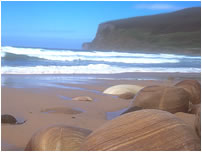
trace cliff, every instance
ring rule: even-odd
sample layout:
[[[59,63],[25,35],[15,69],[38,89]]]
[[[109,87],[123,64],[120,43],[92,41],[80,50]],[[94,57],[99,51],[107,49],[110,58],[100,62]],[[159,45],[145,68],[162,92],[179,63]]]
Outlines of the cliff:
[[[111,50],[134,51],[161,52],[170,53],[174,52],[177,53],[189,53],[200,54],[201,42],[201,7],[194,7],[192,8],[188,8],[174,12],[148,16],[144,16],[124,19],[106,22],[100,24],[97,31],[96,36],[92,42],[82,44],[83,49],[92,50]]]

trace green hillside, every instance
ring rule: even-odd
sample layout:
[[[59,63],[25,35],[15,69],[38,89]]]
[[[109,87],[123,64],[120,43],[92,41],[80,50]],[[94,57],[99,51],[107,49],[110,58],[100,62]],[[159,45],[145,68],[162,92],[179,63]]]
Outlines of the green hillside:
[[[200,54],[201,42],[201,7],[193,7],[170,13],[130,18],[106,22],[99,25],[98,30],[96,36],[92,42],[83,44],[83,49],[94,50],[92,49],[101,50],[105,50],[140,51],[154,52],[173,53],[183,53]]]

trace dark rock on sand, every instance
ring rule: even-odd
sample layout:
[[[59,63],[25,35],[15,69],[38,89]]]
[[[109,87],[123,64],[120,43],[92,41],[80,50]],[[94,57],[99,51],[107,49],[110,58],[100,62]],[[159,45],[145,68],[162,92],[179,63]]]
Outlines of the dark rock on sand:
[[[200,140],[197,136],[192,128],[186,124],[181,120],[174,115],[168,112],[160,110],[148,109],[144,109],[146,110],[141,110],[125,114],[112,120],[107,122],[102,126],[91,133],[84,141],[80,150],[95,151],[189,151],[193,150],[195,151],[200,150]]]
[[[131,107],[129,108],[120,115],[122,115],[127,113],[132,112],[139,110],[142,110],[144,108],[135,106],[133,107]]]
[[[1,115],[1,123],[15,124],[17,123],[17,121],[15,117],[11,115],[7,114],[3,114],[5,115]]]
[[[78,96],[80,97],[76,97],[71,100],[78,101],[92,101],[94,100],[90,97],[86,96]]]
[[[134,99],[132,103],[132,106],[136,106],[141,107],[145,109],[158,109],[166,111],[173,113],[180,112],[188,112],[189,102],[189,93],[182,88],[166,86],[149,86],[142,89],[142,90],[138,92]]]
[[[23,124],[28,120],[25,120],[21,118],[20,119],[18,118],[20,120],[17,120],[14,116],[7,114],[3,114],[5,115],[1,115],[1,123],[10,124],[15,124],[18,125]]]
[[[68,126],[62,125],[59,125],[55,126],[49,127],[39,131],[33,135],[31,139],[27,145],[25,150],[28,151],[78,151],[80,148],[81,143],[83,142],[87,135],[88,135],[92,132],[90,130],[86,129]]]
[[[181,81],[176,84],[175,85],[175,86],[183,88],[188,92],[189,92],[190,96],[190,102],[193,104],[200,104],[201,102],[201,84],[196,80],[184,80],[182,81]]]

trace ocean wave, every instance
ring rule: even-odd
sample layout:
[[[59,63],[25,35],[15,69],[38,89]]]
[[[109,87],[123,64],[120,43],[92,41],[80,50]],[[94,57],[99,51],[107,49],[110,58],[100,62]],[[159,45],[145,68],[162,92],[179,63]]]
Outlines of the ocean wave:
[[[167,63],[177,63],[181,61],[174,59],[163,59],[145,58],[117,58],[113,57],[109,58],[91,57],[86,57],[72,56],[68,57],[62,56],[39,56],[33,57],[35,56],[29,56],[18,54],[6,53],[3,58],[6,60],[33,60],[42,59],[46,60],[59,61],[71,61],[69,62],[76,61],[91,61],[106,62],[123,63],[135,63],[150,64]]]
[[[107,51],[109,52],[101,51],[83,51],[65,50],[56,50],[50,49],[52,50],[47,49],[37,48],[20,48],[8,46],[4,46],[3,48],[2,46],[2,52],[9,53],[25,55],[37,57],[38,56],[50,55],[51,56],[81,56],[96,57],[94,56],[103,57],[132,57],[157,58],[182,58],[195,59],[199,59],[202,57],[196,56],[190,56],[171,54],[161,54],[163,53],[157,54],[152,54],[146,53],[148,54],[142,53],[131,53],[125,52]]]
[[[1,55],[4,57],[1,57],[5,60],[10,61],[28,61],[33,62],[31,61],[43,60],[40,58],[36,57],[32,57],[25,55],[17,54],[9,53],[5,53]]]
[[[114,74],[118,73],[135,72],[171,72],[190,73],[200,73],[202,69],[198,68],[140,68],[136,67],[132,68],[128,68],[122,67],[124,68],[103,64],[90,64],[86,66],[43,66],[23,67],[15,67],[3,66],[1,69],[2,74]]]
[[[111,52],[88,51],[86,52],[79,51],[63,50],[49,50],[33,48],[26,48],[6,47],[2,47],[2,52],[1,56],[5,59],[7,59],[7,54],[12,54],[16,55],[16,59],[20,55],[25,55],[23,56],[38,58],[46,60],[59,61],[75,61],[79,60],[88,61],[101,61],[106,62],[127,63],[138,63],[148,64],[169,63],[176,63],[180,62],[179,58],[183,56],[176,55],[160,54],[151,54],[131,53]]]

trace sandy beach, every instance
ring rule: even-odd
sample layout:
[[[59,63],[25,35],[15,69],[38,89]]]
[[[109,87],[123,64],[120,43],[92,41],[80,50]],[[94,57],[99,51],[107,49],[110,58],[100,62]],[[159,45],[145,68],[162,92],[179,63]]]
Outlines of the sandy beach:
[[[106,80],[104,75],[87,75],[95,78],[92,80],[87,80],[83,83],[79,82],[75,83],[70,82],[71,80],[66,82],[61,80],[54,81],[50,79],[53,75],[45,76],[50,78],[45,84],[35,83],[38,79],[34,81],[27,79],[27,75],[2,75],[2,95],[1,101],[2,109],[2,114],[10,114],[16,117],[20,121],[27,121],[23,124],[18,124],[14,125],[6,124],[2,124],[2,150],[23,150],[34,133],[38,130],[56,124],[61,124],[89,129],[93,131],[109,120],[119,115],[122,110],[128,107],[133,99],[127,100],[119,98],[116,96],[108,95],[101,93],[110,86],[121,84],[132,84],[144,86],[155,85],[172,85],[181,80],[188,79],[192,79],[200,81],[201,77],[200,73],[129,73],[121,74],[108,75]],[[72,98],[79,96],[90,96],[94,101],[73,101]],[[67,77],[81,78],[81,74],[74,77],[74,75],[63,75],[63,77],[69,78]],[[31,77],[38,77],[35,75],[29,75]]]

